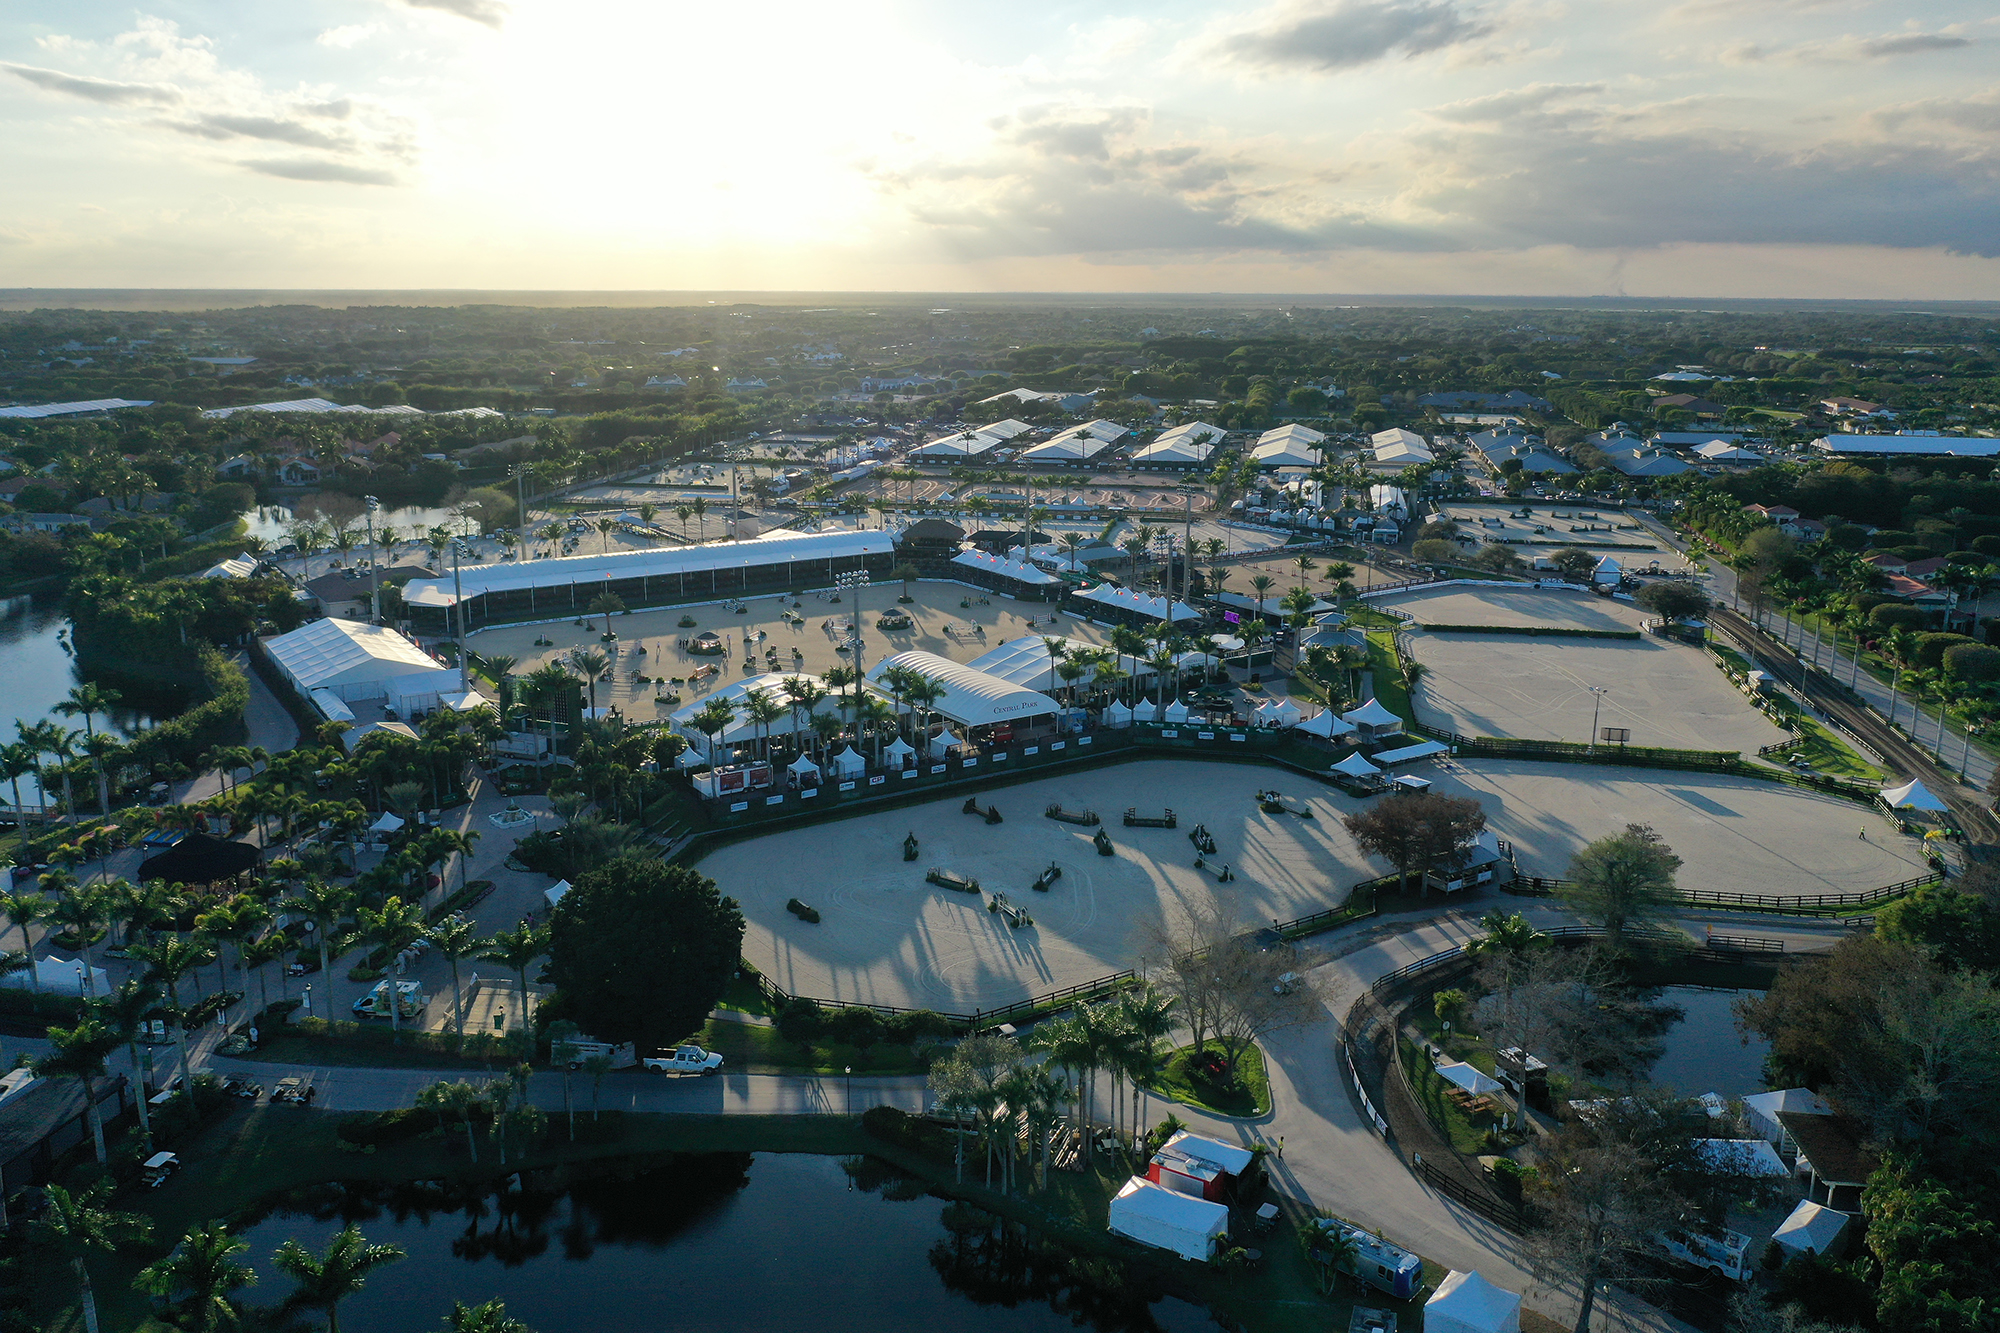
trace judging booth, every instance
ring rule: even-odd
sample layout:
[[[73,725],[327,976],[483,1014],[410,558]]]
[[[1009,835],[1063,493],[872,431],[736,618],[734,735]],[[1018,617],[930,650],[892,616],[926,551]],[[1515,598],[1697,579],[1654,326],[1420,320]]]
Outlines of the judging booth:
[[[1207,1263],[1228,1235],[1229,1212],[1227,1206],[1179,1193],[1136,1176],[1129,1179],[1109,1205],[1109,1231],[1146,1245],[1167,1250],[1185,1259]]]

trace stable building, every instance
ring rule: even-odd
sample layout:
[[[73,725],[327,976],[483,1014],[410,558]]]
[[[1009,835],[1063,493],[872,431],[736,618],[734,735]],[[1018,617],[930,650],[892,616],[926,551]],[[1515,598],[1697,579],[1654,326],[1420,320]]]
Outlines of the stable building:
[[[832,585],[838,575],[865,569],[876,579],[886,579],[896,562],[896,539],[890,532],[866,531],[802,534],[782,531],[743,541],[513,562],[464,569],[454,576],[412,580],[404,589],[404,603],[418,626],[443,633],[449,625],[449,614],[463,596],[467,629],[511,621],[582,615],[600,594],[611,592],[631,607],[745,596],[782,594]]]
[[[1050,600],[1058,597],[1065,584],[1063,579],[1030,563],[976,550],[959,551],[947,564],[947,577],[1019,599]]]

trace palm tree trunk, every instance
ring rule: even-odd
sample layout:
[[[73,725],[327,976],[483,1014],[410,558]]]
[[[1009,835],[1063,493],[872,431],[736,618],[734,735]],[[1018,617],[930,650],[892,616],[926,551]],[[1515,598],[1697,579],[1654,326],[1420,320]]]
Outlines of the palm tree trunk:
[[[143,1140],[149,1150],[153,1146],[146,1083],[142,1069],[138,1043],[135,1039],[128,1042],[128,1054],[131,1058],[138,1094],[135,1098]]]
[[[79,1281],[81,1305],[86,1333],[99,1333],[100,1326],[94,1288],[84,1259],[80,1255],[72,1260]]]
[[[29,963],[28,969],[32,991],[40,993],[39,977],[34,965],[33,948],[29,933],[28,923],[22,921],[19,925],[23,937],[24,947],[23,952]]]
[[[96,1162],[101,1165],[107,1162],[108,1152],[103,1126],[89,1075],[79,1075],[85,1096],[85,1114],[92,1136]]]

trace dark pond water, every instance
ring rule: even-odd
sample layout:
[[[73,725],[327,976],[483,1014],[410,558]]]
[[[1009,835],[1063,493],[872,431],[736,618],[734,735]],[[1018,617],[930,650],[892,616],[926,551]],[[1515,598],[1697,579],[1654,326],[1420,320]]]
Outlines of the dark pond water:
[[[439,1185],[338,1184],[295,1194],[245,1230],[249,1260],[264,1276],[253,1297],[279,1298],[290,1284],[268,1261],[286,1238],[318,1249],[351,1220],[371,1241],[399,1244],[410,1257],[375,1273],[363,1291],[340,1306],[342,1327],[374,1333],[434,1333],[454,1299],[473,1304],[496,1296],[538,1333],[590,1333],[770,1329],[1025,1333],[1090,1328],[1120,1333],[1172,1333],[1219,1328],[1203,1308],[1127,1288],[1113,1269],[1075,1260],[1009,1229],[1005,1236],[991,1214],[933,1197],[873,1160],[773,1154],[703,1154],[595,1176],[559,1190],[520,1189],[474,1196]]]
[[[16,719],[32,725],[52,718],[65,726],[81,730],[82,720],[55,716],[52,711],[82,680],[69,641],[67,618],[58,602],[19,598],[0,601],[0,742],[11,743],[17,739]],[[154,718],[148,712],[120,705],[109,720],[110,729],[128,736],[152,724]],[[34,803],[33,778],[21,781],[23,802]],[[12,802],[11,789],[0,789],[0,802]],[[94,721],[101,730],[108,722],[101,714]]]
[[[1687,1017],[1670,1027],[1661,1039],[1665,1049],[1651,1071],[1652,1081],[1691,1096],[1713,1091],[1728,1099],[1764,1090],[1763,1064],[1771,1049],[1768,1040],[1752,1035],[1746,1045],[1736,1028],[1732,1007],[1738,998],[1754,992],[1709,990],[1695,987],[1671,986],[1662,988],[1662,998],[1684,1010]]]

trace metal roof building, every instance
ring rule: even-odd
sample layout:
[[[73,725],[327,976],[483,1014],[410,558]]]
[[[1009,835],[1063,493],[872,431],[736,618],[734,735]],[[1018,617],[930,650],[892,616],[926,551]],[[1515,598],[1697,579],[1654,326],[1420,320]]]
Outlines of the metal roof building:
[[[112,398],[49,404],[0,407],[0,419],[44,419],[54,417],[103,413],[122,409],[152,406],[152,400],[130,400]]]
[[[432,670],[456,683],[458,672],[445,667],[408,638],[394,629],[329,617],[263,641],[264,650],[303,697],[322,689],[344,701],[386,697],[389,681]]]

